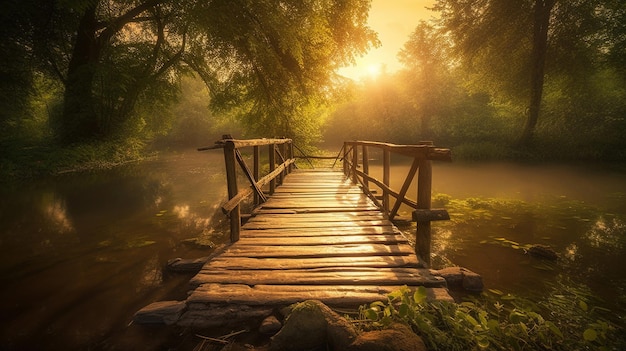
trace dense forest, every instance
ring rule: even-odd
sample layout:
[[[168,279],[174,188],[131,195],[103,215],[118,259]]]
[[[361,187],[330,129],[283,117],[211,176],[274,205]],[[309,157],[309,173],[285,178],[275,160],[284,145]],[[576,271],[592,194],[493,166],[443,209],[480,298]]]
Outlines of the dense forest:
[[[0,144],[5,152],[0,156],[1,174],[23,176],[80,163],[117,162],[140,156],[148,144],[182,143],[197,146],[226,130],[240,137],[287,136],[302,145],[351,139],[367,139],[404,143],[428,139],[453,148],[457,157],[484,159],[502,158],[626,160],[626,3],[616,0],[438,0],[432,9],[434,20],[418,23],[398,55],[405,69],[358,82],[339,76],[336,72],[379,43],[375,32],[367,26],[370,0],[285,1],[253,0],[170,1],[166,0],[6,0],[0,6],[0,25],[2,29],[0,76]],[[24,163],[40,168],[23,172]]]

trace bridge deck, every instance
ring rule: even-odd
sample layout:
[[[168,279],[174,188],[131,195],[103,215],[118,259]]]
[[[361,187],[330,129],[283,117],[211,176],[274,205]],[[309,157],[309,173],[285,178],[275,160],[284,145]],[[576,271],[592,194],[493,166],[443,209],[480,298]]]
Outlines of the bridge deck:
[[[297,171],[287,176],[284,182],[266,202],[256,209],[254,215],[242,228],[240,240],[213,257],[191,281],[193,289],[187,300],[188,310],[202,310],[218,304],[236,304],[252,306],[271,306],[284,305],[309,299],[317,299],[331,306],[354,306],[379,300],[386,301],[386,294],[405,285],[410,287],[427,286],[432,298],[449,299],[444,278],[434,276],[420,263],[408,241],[363,193],[359,187],[353,184],[341,172],[325,171]]]

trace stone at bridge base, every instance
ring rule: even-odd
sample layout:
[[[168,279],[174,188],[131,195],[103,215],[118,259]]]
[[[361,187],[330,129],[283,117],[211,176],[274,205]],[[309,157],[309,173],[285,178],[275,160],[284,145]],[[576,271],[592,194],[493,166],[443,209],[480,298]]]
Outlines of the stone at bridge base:
[[[409,327],[401,324],[394,324],[388,329],[358,333],[352,324],[319,301],[315,300],[311,300],[292,305],[290,314],[288,315],[280,332],[273,337],[270,346],[270,351],[323,350],[329,349],[333,350],[356,351],[427,351],[426,347],[421,338],[414,333]]]
[[[283,328],[273,337],[271,342],[270,351],[293,351],[315,349],[329,345],[334,350],[344,350],[356,339],[357,333],[353,325],[319,301],[315,300],[311,300],[293,305],[290,313],[285,320]]]
[[[388,329],[371,331],[360,334],[357,338],[345,351],[403,351],[407,350],[416,351],[428,351],[422,339],[417,335],[406,325],[396,323],[391,325]]]
[[[484,286],[481,275],[462,267],[449,267],[438,270],[431,270],[432,275],[443,277],[446,281],[449,289],[454,290],[462,289],[471,292],[482,292]]]
[[[161,324],[170,325],[175,324],[186,309],[186,303],[183,301],[159,301],[161,302],[156,302],[149,305],[136,312],[133,318],[133,322],[139,324]]]

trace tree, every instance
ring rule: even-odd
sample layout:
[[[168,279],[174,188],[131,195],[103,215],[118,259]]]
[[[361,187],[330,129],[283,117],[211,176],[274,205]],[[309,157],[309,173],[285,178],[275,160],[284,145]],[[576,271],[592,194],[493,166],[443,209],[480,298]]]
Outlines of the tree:
[[[434,8],[441,12],[439,24],[451,37],[464,65],[470,74],[474,86],[486,87],[493,95],[521,104],[526,101],[526,116],[524,128],[519,138],[519,145],[528,145],[532,139],[540,116],[545,78],[547,74],[565,74],[572,78],[588,76],[598,57],[603,55],[602,43],[603,21],[608,18],[607,13],[615,14],[615,10],[608,6],[609,2],[597,0],[439,0]]]
[[[398,55],[400,61],[404,64],[408,71],[407,77],[409,81],[407,85],[411,88],[410,96],[420,116],[421,135],[424,140],[431,138],[431,121],[450,103],[447,98],[451,96],[450,91],[451,70],[454,63],[449,53],[450,49],[450,43],[443,33],[422,20],[416,28]]]
[[[96,138],[105,138],[129,129],[129,124],[148,125],[147,116],[137,116],[137,103],[168,102],[176,97],[178,79],[186,72],[194,71],[204,80],[213,95],[211,101],[216,109],[238,109],[248,116],[251,124],[265,131],[295,132],[293,116],[315,97],[322,97],[331,81],[333,69],[347,63],[376,43],[375,35],[366,25],[369,0],[324,0],[314,1],[242,0],[182,1],[164,0],[69,0],[46,2],[30,15],[32,30],[31,42],[32,50],[45,64],[47,71],[56,74],[65,86],[63,109],[56,122],[58,137],[66,143]],[[24,4],[40,3],[33,0],[24,0]]]

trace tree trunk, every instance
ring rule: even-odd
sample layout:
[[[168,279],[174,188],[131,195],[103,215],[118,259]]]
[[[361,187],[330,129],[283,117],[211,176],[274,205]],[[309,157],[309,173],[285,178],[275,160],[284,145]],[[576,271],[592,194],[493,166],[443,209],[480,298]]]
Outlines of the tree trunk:
[[[528,109],[528,116],[521,136],[519,142],[519,146],[528,146],[531,142],[534,135],[536,125],[539,117],[544,83],[544,73],[547,50],[548,34],[551,12],[554,6],[556,0],[535,0],[532,50],[531,55],[530,94],[530,99]]]
[[[63,143],[70,143],[89,139],[98,134],[98,122],[95,110],[94,99],[92,95],[92,86],[96,68],[100,55],[100,49],[96,34],[97,25],[96,14],[97,5],[95,2],[87,8],[80,21],[67,74],[67,78],[65,86],[63,114],[57,124],[57,133]]]

